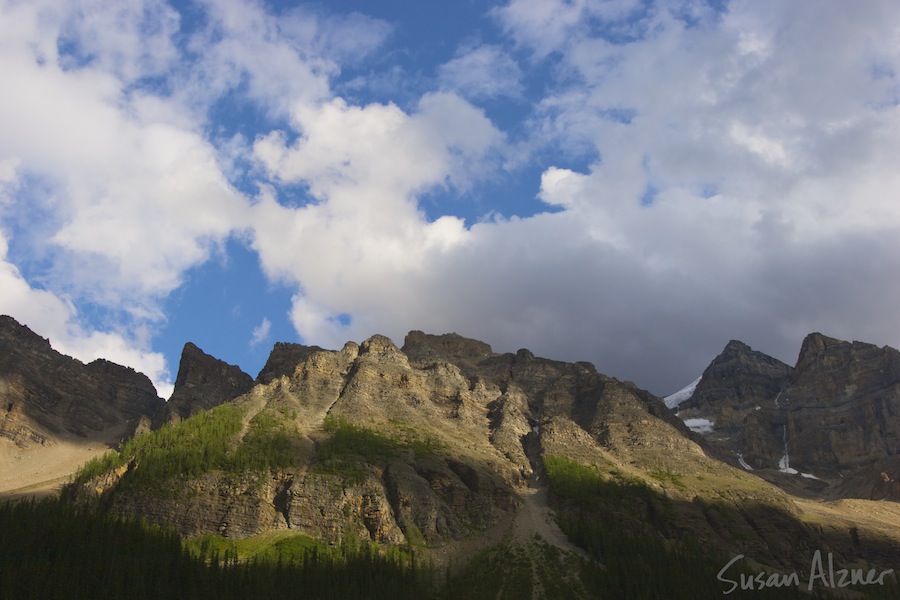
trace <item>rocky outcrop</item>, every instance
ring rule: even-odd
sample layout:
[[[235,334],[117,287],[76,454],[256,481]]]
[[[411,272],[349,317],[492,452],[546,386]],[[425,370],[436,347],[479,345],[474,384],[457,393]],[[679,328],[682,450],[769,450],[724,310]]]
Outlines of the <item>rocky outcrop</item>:
[[[209,355],[189,341],[183,349],[173,392],[167,403],[156,416],[156,426],[169,422],[176,422],[189,417],[199,411],[208,409],[228,401],[250,390],[254,384],[253,379],[239,368]]]
[[[118,439],[131,432],[142,418],[155,414],[163,403],[149,379],[135,370],[100,359],[87,364],[57,352],[51,346],[49,340],[42,338],[10,317],[3,315],[0,319],[0,437],[7,438],[24,448],[37,444],[49,445],[59,436],[72,435],[82,438],[100,437]]]
[[[269,356],[266,363],[258,375],[256,380],[261,383],[266,384],[282,376],[291,376],[296,368],[305,362],[309,357],[318,352],[325,351],[317,346],[308,346],[292,343],[276,342]]]
[[[267,380],[233,401],[247,411],[241,436],[252,436],[254,425],[263,414],[295,433],[295,465],[268,473],[256,473],[257,483],[244,485],[239,478],[209,475],[165,486],[180,493],[138,494],[104,485],[101,493],[120,513],[170,524],[186,535],[209,533],[243,537],[274,528],[291,528],[333,542],[354,536],[382,543],[412,541],[436,548],[496,525],[514,514],[522,503],[515,489],[542,484],[542,428],[551,431],[560,418],[584,433],[567,453],[575,452],[579,443],[602,446],[619,459],[654,466],[675,448],[702,457],[702,451],[686,436],[687,428],[653,395],[598,373],[590,363],[566,363],[536,357],[527,350],[504,354],[494,353],[488,345],[453,334],[433,335],[411,331],[401,350],[387,337],[375,335],[358,345],[350,341],[339,351],[326,351],[295,345],[277,344],[261,379]],[[334,466],[318,454],[331,437],[325,423],[344,422],[387,440],[397,448],[383,457],[351,452]],[[173,402],[183,390],[204,390],[204,377],[192,376],[185,364],[211,364],[210,374],[228,374],[227,370],[190,347],[183,362]],[[209,398],[235,393],[229,388],[208,388]],[[644,452],[656,445],[662,452]],[[136,469],[147,468],[139,459]]]

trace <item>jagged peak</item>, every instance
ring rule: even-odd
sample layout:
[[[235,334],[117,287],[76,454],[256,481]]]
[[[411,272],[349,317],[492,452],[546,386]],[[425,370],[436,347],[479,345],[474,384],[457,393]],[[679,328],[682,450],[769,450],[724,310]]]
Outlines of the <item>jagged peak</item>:
[[[704,374],[717,366],[725,363],[740,364],[764,364],[775,365],[789,369],[790,366],[775,358],[758,350],[754,350],[751,346],[739,340],[733,339],[728,342],[723,350],[710,364]]]
[[[175,383],[176,390],[180,387],[185,385],[199,373],[214,371],[220,374],[226,374],[248,386],[254,379],[235,365],[230,364],[207,353],[190,341],[184,344]]]
[[[847,342],[839,339],[826,336],[818,332],[814,332],[807,335],[802,342],[797,364],[805,362],[830,347],[837,345],[849,344]]]
[[[521,348],[516,353],[516,358],[520,360],[535,360],[535,355],[529,350],[525,348]]]
[[[400,353],[400,351],[391,339],[381,334],[375,334],[366,340],[360,345],[359,354],[370,354],[374,355]]]
[[[752,348],[740,340],[732,339],[726,345],[722,353],[747,353],[752,352]]]
[[[186,418],[200,410],[211,408],[228,401],[250,390],[254,384],[254,379],[237,366],[228,363],[205,352],[192,342],[187,342],[183,348],[173,392],[165,406],[154,417],[156,425]]]
[[[360,346],[356,343],[352,341],[347,341],[341,349],[340,353],[346,356],[351,360],[354,360],[358,355],[360,351]]]
[[[25,325],[20,323],[14,318],[8,315],[0,315],[0,335],[9,336],[13,336],[19,339],[27,339],[29,343],[45,347],[56,352],[52,348],[50,340],[39,335]]]
[[[264,366],[257,375],[256,381],[266,384],[282,376],[290,376],[296,368],[314,354],[320,352],[325,352],[326,350],[316,345],[310,346],[287,342],[276,342]]]

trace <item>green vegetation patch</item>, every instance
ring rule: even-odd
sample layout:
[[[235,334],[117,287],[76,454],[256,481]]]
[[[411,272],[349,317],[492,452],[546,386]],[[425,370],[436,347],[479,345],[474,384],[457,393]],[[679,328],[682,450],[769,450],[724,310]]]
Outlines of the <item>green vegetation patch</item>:
[[[329,415],[325,417],[324,429],[332,434],[330,438],[322,444],[319,450],[319,458],[325,460],[340,458],[354,455],[375,461],[383,461],[395,458],[399,455],[402,449],[401,443],[386,436],[374,430],[352,424],[342,417],[338,418]]]
[[[687,488],[682,475],[670,469],[657,469],[649,472],[648,475],[653,478],[662,483],[666,483],[671,484],[680,489],[686,490]]]
[[[365,479],[369,471],[369,465],[385,466],[405,453],[412,452],[419,458],[436,455],[444,446],[430,437],[424,438],[411,428],[398,427],[391,437],[376,430],[351,423],[344,418],[327,415],[324,422],[324,429],[332,435],[320,445],[318,452],[318,464],[314,467],[315,472],[339,475],[353,482],[359,483]]]
[[[264,563],[275,565],[301,564],[312,560],[325,561],[335,564],[346,563],[362,556],[378,556],[404,569],[419,567],[415,554],[411,549],[401,546],[382,547],[373,542],[349,538],[339,545],[331,545],[306,535],[284,530],[268,532],[248,538],[235,540],[215,535],[205,535],[183,541],[183,547],[188,554],[209,563],[217,562]]]
[[[225,404],[210,410],[201,412],[179,423],[165,425],[157,430],[131,439],[124,443],[118,451],[113,451],[89,462],[76,474],[74,484],[83,484],[100,475],[128,464],[128,469],[120,481],[120,489],[151,487],[177,476],[195,478],[212,471],[235,473],[260,471],[292,465],[294,453],[290,434],[281,420],[263,410],[250,421],[250,430],[241,444],[235,439],[241,430],[245,413],[245,408],[232,404]]]
[[[542,462],[550,479],[552,492],[562,499],[582,505],[598,506],[602,505],[612,508],[621,508],[631,511],[637,507],[633,502],[637,499],[646,502],[657,499],[657,494],[643,481],[637,478],[628,476],[616,469],[605,473],[594,467],[585,465],[563,456],[547,455]]]

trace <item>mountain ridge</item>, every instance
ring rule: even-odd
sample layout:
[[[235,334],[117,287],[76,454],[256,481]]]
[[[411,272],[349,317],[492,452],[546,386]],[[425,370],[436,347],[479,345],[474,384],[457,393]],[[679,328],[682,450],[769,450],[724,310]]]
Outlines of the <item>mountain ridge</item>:
[[[411,330],[401,347],[380,334],[333,351],[281,343],[247,392],[236,391],[251,377],[187,344],[175,394],[197,393],[203,408],[177,422],[159,422],[82,469],[63,494],[69,501],[175,528],[185,540],[224,539],[230,543],[302,535],[332,544],[361,543],[386,548],[411,548],[443,568],[461,568],[477,551],[511,553],[541,572],[542,543],[573,559],[614,564],[597,541],[609,534],[685,549],[693,541],[721,556],[742,554],[759,567],[786,569],[808,568],[811,552],[823,547],[844,565],[865,561],[888,566],[896,557],[900,505],[888,502],[875,512],[865,500],[824,503],[774,477],[747,470],[709,437],[692,432],[684,423],[691,397],[674,414],[659,397],[599,372],[588,362],[569,363],[537,357],[527,349],[497,354],[488,344],[453,334],[432,335]],[[710,374],[747,374],[745,387],[727,397],[750,407],[755,393],[771,393],[771,378],[785,374],[779,363],[734,340]],[[843,346],[813,338],[805,355],[843,365]],[[715,388],[727,393],[727,379],[713,379]],[[230,372],[238,386],[220,385]],[[711,395],[702,403],[698,407],[717,406]],[[890,478],[881,487],[893,490]]]
[[[711,422],[706,437],[718,458],[756,471],[781,486],[798,487],[824,498],[897,499],[895,482],[900,476],[895,460],[900,451],[900,352],[889,346],[880,347],[862,342],[847,342],[815,332],[805,336],[794,367],[733,341],[707,366],[689,399],[681,398],[676,408],[681,419]],[[784,478],[801,474],[806,481]]]

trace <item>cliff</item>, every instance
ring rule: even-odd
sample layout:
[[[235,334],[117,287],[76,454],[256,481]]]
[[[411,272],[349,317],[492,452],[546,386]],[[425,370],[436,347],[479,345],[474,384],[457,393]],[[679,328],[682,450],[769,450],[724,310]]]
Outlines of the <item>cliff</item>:
[[[900,474],[892,457],[900,455],[900,351],[859,342],[848,342],[813,333],[804,339],[795,367],[790,367],[739,342],[731,341],[722,353],[711,362],[690,398],[681,402],[677,409],[682,420],[703,419],[714,424],[705,436],[720,458],[758,470],[780,484],[801,486],[825,497],[895,498],[892,483]]]
[[[163,403],[149,379],[145,375],[102,359],[86,364],[55,351],[48,342],[8,316],[0,316],[0,437],[5,437],[23,448],[52,444],[57,437],[69,434],[85,439],[109,431],[121,438],[144,417],[153,415]]]
[[[199,412],[221,404],[249,391],[254,384],[253,379],[238,367],[225,362],[205,353],[193,343],[187,342],[183,349],[173,392],[170,398],[155,416],[153,425],[157,427],[166,422],[177,422]]]

